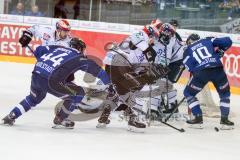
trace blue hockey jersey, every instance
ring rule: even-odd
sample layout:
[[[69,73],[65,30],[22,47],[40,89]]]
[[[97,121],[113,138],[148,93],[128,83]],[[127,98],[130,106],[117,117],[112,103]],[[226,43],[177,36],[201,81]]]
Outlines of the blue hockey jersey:
[[[184,58],[183,62],[186,68],[191,72],[193,72],[205,69],[206,68],[211,68],[221,66],[223,65],[221,61],[221,57],[216,50],[219,49],[221,49],[225,51],[229,48],[231,47],[232,43],[231,39],[228,37],[225,37],[221,38],[209,38],[201,39],[198,41],[192,44],[187,47],[184,53]]]
[[[33,72],[40,74],[42,77],[49,78],[49,77],[52,72],[63,64],[72,59],[75,58],[82,56],[77,50],[71,48],[67,48],[59,46],[39,46],[34,53],[35,58],[36,56],[37,61],[34,68]]]

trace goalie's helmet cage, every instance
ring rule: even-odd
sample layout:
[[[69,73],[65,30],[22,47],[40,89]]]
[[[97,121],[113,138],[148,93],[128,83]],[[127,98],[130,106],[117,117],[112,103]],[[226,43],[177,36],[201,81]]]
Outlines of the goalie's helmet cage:
[[[160,34],[164,34],[164,35],[173,37],[176,32],[174,27],[170,24],[168,23],[164,23],[160,28]]]
[[[170,41],[171,38],[174,37],[175,33],[176,33],[175,29],[172,25],[168,23],[164,23],[160,28],[159,41],[166,45],[168,45]]]
[[[56,24],[56,28],[57,30],[70,31],[71,29],[71,27],[68,21],[63,19],[64,20],[59,20]]]

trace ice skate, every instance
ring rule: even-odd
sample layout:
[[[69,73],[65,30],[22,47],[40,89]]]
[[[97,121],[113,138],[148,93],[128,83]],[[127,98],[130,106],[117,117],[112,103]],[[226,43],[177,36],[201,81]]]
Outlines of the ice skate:
[[[221,128],[219,129],[225,130],[229,130],[234,129],[234,122],[232,122],[227,118],[229,117],[221,117],[220,124],[221,124]]]
[[[66,118],[67,119],[63,119],[58,115],[56,115],[53,121],[54,125],[52,128],[57,129],[65,129],[63,128],[68,129],[73,129],[75,124],[74,122]]]
[[[98,120],[98,123],[96,127],[99,128],[105,128],[110,122],[109,118],[111,111],[111,106],[110,105],[106,105],[104,108],[102,113]]]
[[[9,114],[2,119],[4,125],[13,126],[15,122],[15,120],[14,116],[15,118],[14,113],[11,113]]]
[[[127,116],[128,115],[129,115],[128,128],[129,131],[143,133],[145,130],[146,126],[145,124],[138,121],[137,120],[137,116],[135,115],[130,107],[128,107],[125,111]]]
[[[203,129],[203,120],[202,115],[198,115],[194,117],[194,119],[187,120],[186,123],[190,124],[190,128],[201,129]]]

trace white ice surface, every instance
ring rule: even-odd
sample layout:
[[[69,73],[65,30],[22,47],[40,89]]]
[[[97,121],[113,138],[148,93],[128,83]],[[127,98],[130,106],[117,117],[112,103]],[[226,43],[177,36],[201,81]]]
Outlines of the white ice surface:
[[[240,127],[239,122],[240,118],[240,96],[232,96],[232,110],[236,115],[232,119],[235,123],[235,129],[230,131],[223,131],[215,132],[213,128],[219,125],[219,119],[204,119],[205,125],[206,126],[203,130],[189,129],[184,122],[177,122],[171,123],[176,126],[185,128],[186,133],[180,133],[168,127],[162,126],[158,126],[147,128],[145,133],[139,134],[126,131],[126,122],[120,122],[116,120],[112,120],[111,124],[105,129],[96,129],[95,126],[97,122],[96,119],[84,122],[77,122],[75,129],[71,130],[57,130],[51,129],[52,121],[54,116],[53,111],[53,107],[59,100],[49,94],[46,99],[38,106],[34,110],[30,111],[21,117],[16,121],[16,125],[12,127],[0,126],[0,160],[43,160],[47,159],[66,160],[71,160],[75,159],[82,160],[128,160],[132,159],[137,160],[214,160],[240,160]],[[29,93],[31,72],[34,65],[12,63],[0,62],[0,117],[1,119],[17,104]]]

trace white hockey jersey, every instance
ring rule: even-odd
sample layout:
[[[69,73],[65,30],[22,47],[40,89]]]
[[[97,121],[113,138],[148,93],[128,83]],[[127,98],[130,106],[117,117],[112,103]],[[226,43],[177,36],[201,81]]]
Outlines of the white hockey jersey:
[[[29,31],[33,34],[33,36],[41,39],[42,43],[42,45],[58,45],[62,46],[69,47],[69,43],[71,39],[71,37],[69,36],[65,39],[57,39],[56,34],[56,28],[54,27],[49,27],[37,25],[35,25],[31,27],[26,30]]]
[[[152,46],[156,53],[155,63],[158,64],[164,65],[164,66],[168,65],[173,62],[177,61],[183,58],[183,52],[184,52],[183,48],[184,48],[181,44],[176,38],[177,37],[172,37],[169,44],[168,44],[166,48],[162,43],[158,41],[158,38],[154,37],[149,37],[147,33],[143,30],[145,29],[139,29],[141,30],[136,30],[132,32],[130,36],[125,40],[128,43],[130,41],[136,46],[136,50],[130,50],[129,47],[122,47],[120,46],[117,50],[108,52],[103,62],[106,64],[111,65],[119,65],[117,64],[113,64],[112,61],[113,57],[117,54],[121,54],[123,56],[132,64],[141,64],[148,63],[148,61],[143,53],[149,46],[149,44],[153,43],[155,45],[152,45]]]
[[[170,41],[169,45],[172,46],[172,52],[170,62],[171,63],[175,62],[179,60],[182,60],[183,58],[184,49],[186,46],[181,43],[176,37],[173,37]]]
[[[155,59],[155,63],[160,64],[162,64],[164,66],[169,65],[169,64],[177,61],[183,59],[184,47],[177,39],[176,37],[172,37],[170,40],[170,41],[166,48],[163,44],[158,41],[155,41],[154,44],[153,49],[156,51],[157,55]]]
[[[125,62],[122,61],[127,61],[128,64],[127,65],[141,64],[148,63],[148,62],[145,56],[141,50],[139,49],[134,50],[126,49],[116,48],[118,49],[111,50],[107,52],[105,57],[103,61],[103,63],[107,65],[120,66],[126,64]],[[117,58],[119,58],[119,63],[115,63],[118,62],[116,59]]]

